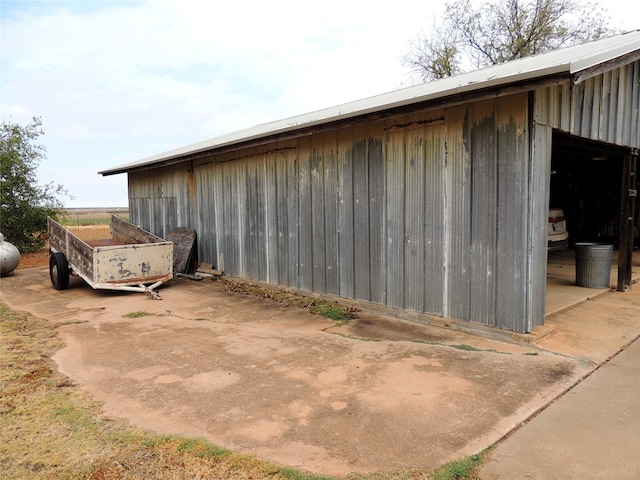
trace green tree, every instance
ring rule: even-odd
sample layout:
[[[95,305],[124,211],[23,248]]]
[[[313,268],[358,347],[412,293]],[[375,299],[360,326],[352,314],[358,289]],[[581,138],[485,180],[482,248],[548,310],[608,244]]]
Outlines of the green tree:
[[[416,82],[424,82],[447,77],[466,71],[477,69],[573,45],[595,40],[615,32],[605,26],[609,18],[602,14],[606,11],[595,3],[578,0],[489,0],[481,3],[470,0],[458,0],[446,4],[443,17],[434,22],[429,32],[421,32],[409,41],[409,50],[402,55],[401,60],[404,66],[409,67]]]
[[[63,204],[58,197],[66,193],[61,185],[50,183],[43,186],[39,185],[36,173],[37,167],[46,156],[45,147],[36,143],[40,135],[44,133],[41,119],[35,116],[29,125],[23,126],[17,123],[1,121],[0,130],[0,228],[6,239],[12,243],[23,253],[40,250],[44,244],[42,236],[47,230],[47,217],[58,218],[64,214]]]

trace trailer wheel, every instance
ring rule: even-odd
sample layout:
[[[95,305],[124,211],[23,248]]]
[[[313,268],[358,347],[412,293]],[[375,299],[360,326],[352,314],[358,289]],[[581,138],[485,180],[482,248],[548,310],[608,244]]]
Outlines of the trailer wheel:
[[[50,276],[53,287],[57,290],[62,290],[68,288],[69,284],[69,267],[68,262],[64,254],[59,252],[55,252],[50,255],[49,270],[50,268]]]

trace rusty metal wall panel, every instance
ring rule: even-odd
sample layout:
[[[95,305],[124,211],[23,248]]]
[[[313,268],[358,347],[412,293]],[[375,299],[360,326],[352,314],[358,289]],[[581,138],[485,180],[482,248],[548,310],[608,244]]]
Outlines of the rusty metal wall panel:
[[[150,203],[151,203],[149,198],[142,198],[130,197],[129,201],[130,209],[130,218],[132,222],[151,232],[150,225],[150,216],[151,208]]]
[[[630,64],[629,68],[631,71],[630,75],[631,89],[630,103],[631,121],[629,125],[630,133],[630,139],[628,143],[633,146],[640,147],[640,61]]]
[[[425,178],[424,131],[421,124],[414,124],[413,128],[404,128],[404,157],[397,166],[404,170],[404,185],[399,188],[399,192],[404,192],[404,229],[398,241],[403,243],[404,256],[403,261],[404,289],[403,308],[420,312],[425,311],[424,299],[425,267],[425,231],[424,218],[426,202],[425,193],[426,189]],[[437,283],[441,279],[433,279],[433,283]]]
[[[238,197],[241,201],[238,216],[239,234],[242,238],[242,247],[239,253],[243,260],[239,275],[250,279],[261,280],[266,279],[265,224],[265,203],[263,154],[242,159],[239,164],[241,168],[237,171],[237,183],[239,188]]]
[[[278,224],[278,183],[277,179],[278,173],[276,160],[272,152],[266,152],[263,165],[265,180],[265,207],[264,211],[265,219],[265,256],[266,264],[265,281],[272,283],[280,283],[279,278],[279,255],[280,249],[278,245],[278,238],[280,231]]]
[[[528,221],[529,199],[529,142],[527,96],[523,95],[504,97],[496,100],[496,124],[497,128],[496,157],[498,167],[497,178],[497,200],[496,207],[497,215],[495,313],[497,327],[515,331],[527,314],[527,297],[521,293],[527,288],[528,272],[528,245],[529,225]],[[546,257],[541,257],[537,261],[546,263]],[[543,225],[546,219],[539,219]]]
[[[568,81],[561,84],[537,90],[535,97],[535,116],[536,120],[539,124],[550,125],[567,132],[571,131],[572,113],[572,90],[571,83]]]
[[[354,275],[354,298],[365,300],[370,300],[370,284],[371,280],[370,269],[370,256],[378,254],[370,250],[369,211],[369,166],[367,146],[366,131],[361,125],[353,129],[355,141],[352,150],[353,174],[353,204],[354,242],[353,253]]]
[[[299,252],[299,231],[298,227],[299,205],[298,201],[299,197],[299,162],[297,148],[291,152],[287,152],[286,163],[286,173],[287,177],[286,181],[287,189],[287,222],[288,244],[288,259],[287,272],[288,280],[287,285],[293,287],[298,287],[299,261],[300,261]]]
[[[196,199],[198,207],[194,216],[192,227],[201,234],[197,236],[198,259],[207,258],[206,262],[212,264],[217,268],[221,268],[219,259],[217,253],[218,236],[216,208],[220,198],[220,190],[217,186],[212,162],[197,165],[194,169],[194,180],[196,187]]]
[[[338,135],[336,160],[337,210],[336,223],[332,228],[337,230],[338,275],[339,291],[340,295],[384,304],[385,292],[384,261],[385,257],[384,246],[384,160],[382,136],[383,132],[382,123],[372,125],[351,127]],[[342,133],[348,133],[343,138]]]
[[[318,149],[322,147],[322,141],[316,142],[314,141],[309,151],[310,159],[309,165],[310,169],[310,207],[311,229],[311,263],[312,267],[311,272],[311,286],[310,290],[320,293],[326,293],[326,272],[327,268],[326,264],[325,235],[325,186],[324,177],[325,169],[323,151]]]
[[[534,119],[540,124],[546,125],[586,138],[624,146],[640,147],[640,60],[586,79],[575,85],[568,82],[559,85],[536,90]]]
[[[153,214],[151,218],[152,222],[151,225],[154,233],[163,238],[167,238],[169,232],[174,229],[180,226],[192,226],[190,225],[181,225],[179,218],[184,216],[178,215],[178,206],[177,197],[172,196],[170,197],[166,197],[153,199]]]
[[[297,286],[297,208],[292,207],[297,205],[297,178],[295,170],[296,158],[296,148],[286,144],[278,144],[264,154],[264,161],[262,165],[262,172],[264,188],[263,196],[264,200],[262,208],[264,216],[263,232],[261,234],[263,241],[260,254],[263,258],[264,264],[260,280],[283,285]]]
[[[353,131],[351,127],[337,131],[337,151],[336,155],[337,161],[338,185],[338,211],[337,222],[339,263],[338,261],[339,295],[349,298],[354,298],[355,293],[354,252],[354,224],[353,220],[354,198],[354,175],[352,142],[354,141]]]
[[[275,193],[274,206],[271,216],[275,232],[270,243],[269,254],[271,263],[270,274],[270,281],[277,284],[288,285],[289,280],[288,276],[289,258],[291,251],[289,243],[288,188],[288,170],[287,151],[282,149],[268,153],[267,162],[267,169],[271,168],[274,173],[274,185]]]
[[[226,233],[223,227],[224,222],[222,206],[225,200],[224,176],[222,167],[209,161],[195,167],[195,177],[197,194],[196,221],[196,230],[198,237],[198,257],[200,261],[210,263],[216,268],[225,271],[225,249]],[[199,237],[208,237],[204,241]]]
[[[224,256],[223,270],[231,275],[239,275],[243,270],[242,241],[242,237],[240,233],[239,210],[244,197],[241,197],[238,187],[238,177],[237,172],[239,168],[239,162],[224,162],[220,166],[223,182],[222,228],[220,233],[224,238],[224,247],[221,251]]]
[[[469,107],[469,121],[468,140],[471,165],[470,192],[471,198],[470,235],[470,267],[473,284],[470,290],[470,321],[492,326],[495,313],[496,266],[497,258],[496,246],[497,236],[497,186],[498,174],[496,156],[496,138],[495,103],[490,101],[472,103]]]
[[[385,227],[385,212],[384,208],[385,186],[385,164],[383,148],[383,131],[381,123],[376,125],[370,125],[367,131],[368,138],[367,153],[368,157],[369,189],[368,193],[370,250],[371,254],[369,259],[370,271],[370,301],[375,303],[384,304],[386,300],[385,280],[386,276]]]
[[[129,173],[129,196],[132,207],[131,215],[134,223],[138,224],[147,230],[165,238],[169,231],[178,227],[191,226],[191,193],[189,189],[189,165],[182,164],[168,168]]]
[[[402,119],[402,124],[390,125],[388,131],[391,136],[396,136],[402,146],[396,150],[403,160],[393,164],[398,168],[397,178],[403,183],[395,187],[400,193],[396,200],[397,206],[402,205],[403,225],[397,237],[397,243],[402,244],[401,251],[393,252],[402,255],[403,295],[402,304],[405,309],[442,315],[444,310],[445,271],[445,245],[448,240],[445,233],[445,160],[446,156],[444,110],[436,110],[423,114],[407,116]],[[393,133],[394,129],[403,132],[401,136]]]
[[[298,212],[297,220],[298,226],[298,277],[296,286],[301,289],[311,291],[313,287],[313,251],[312,212],[311,167],[311,142],[309,137],[304,137],[298,141]]]
[[[240,254],[244,259],[244,267],[240,274],[244,277],[252,279],[260,279],[260,269],[262,257],[259,253],[261,232],[260,223],[263,216],[260,194],[260,184],[258,174],[259,166],[254,158],[242,160],[243,169],[238,172],[238,182],[244,188],[239,198],[245,198],[241,205],[242,210],[239,216],[243,238],[243,247]]]
[[[386,247],[386,292],[387,296],[386,304],[395,307],[404,308],[405,272],[404,274],[405,262],[404,258],[405,252],[404,238],[405,234],[405,191],[406,175],[405,171],[406,161],[406,132],[400,128],[394,128],[387,131],[386,140],[386,160],[385,164],[386,178]]]
[[[322,135],[317,144],[324,163],[323,177],[324,191],[324,247],[325,251],[324,255],[325,269],[324,273],[325,293],[339,295],[339,256],[338,195],[337,137],[335,132],[329,132]]]
[[[431,112],[429,121],[424,127],[424,150],[423,155],[425,163],[425,197],[423,218],[424,224],[424,241],[425,255],[423,280],[424,312],[440,315],[444,315],[445,303],[446,277],[447,273],[445,265],[446,247],[451,240],[447,235],[445,215],[447,193],[446,186],[446,141],[445,114],[444,110]]]
[[[195,166],[195,187],[198,206],[194,221],[204,235],[210,238],[199,252],[201,261],[210,262],[230,275],[243,277],[298,287],[299,218],[298,213],[298,176],[296,147],[289,144],[282,144],[265,151],[247,152],[235,159],[223,157],[216,159],[203,161]],[[212,228],[216,233],[208,233]]]
[[[552,150],[552,139],[553,135],[551,127],[534,123],[533,128],[529,134],[532,147],[528,197],[530,198],[527,222],[529,227],[528,240],[528,249],[530,253],[528,257],[528,277],[525,283],[527,287],[527,306],[524,324],[517,325],[515,330],[527,332],[544,323],[546,302],[547,250],[547,230],[550,188],[550,177]]]
[[[444,314],[456,318],[462,318],[483,324],[524,332],[531,302],[539,299],[529,299],[529,268],[531,253],[528,241],[530,203],[529,199],[531,162],[529,152],[527,95],[523,94],[454,108],[447,109],[446,224],[446,284]],[[538,222],[544,224],[544,218]]]
[[[446,272],[445,289],[443,313],[446,317],[465,319],[470,319],[470,290],[473,285],[470,266],[471,262],[470,255],[471,233],[469,226],[471,214],[471,168],[470,151],[468,147],[468,109],[465,105],[446,109],[446,183],[445,226],[446,232],[445,253],[444,257]]]

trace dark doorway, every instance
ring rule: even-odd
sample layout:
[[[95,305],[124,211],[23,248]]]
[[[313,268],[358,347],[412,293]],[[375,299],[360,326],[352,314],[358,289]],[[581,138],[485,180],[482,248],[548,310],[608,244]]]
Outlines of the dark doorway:
[[[589,140],[554,131],[551,167],[550,194],[550,208],[558,208],[563,210],[566,218],[570,249],[577,242],[601,242],[612,243],[617,248],[620,229],[620,202],[623,160],[626,149],[613,145]]]

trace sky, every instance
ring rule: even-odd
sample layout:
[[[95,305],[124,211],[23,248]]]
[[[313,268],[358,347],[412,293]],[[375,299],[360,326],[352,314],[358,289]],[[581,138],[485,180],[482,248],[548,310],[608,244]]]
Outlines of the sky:
[[[97,172],[186,145],[257,125],[396,90],[410,84],[410,74],[400,59],[413,36],[430,27],[441,14],[444,2],[421,0],[326,0],[319,2],[280,0],[74,0],[0,0],[0,114],[3,121],[27,125],[34,116],[41,118],[46,133],[37,140],[48,152],[37,170],[41,184],[62,183],[70,195],[60,198],[68,208],[127,207],[126,174],[103,177]],[[640,2],[609,0],[600,2],[607,10],[611,27],[626,30],[640,28]]]

